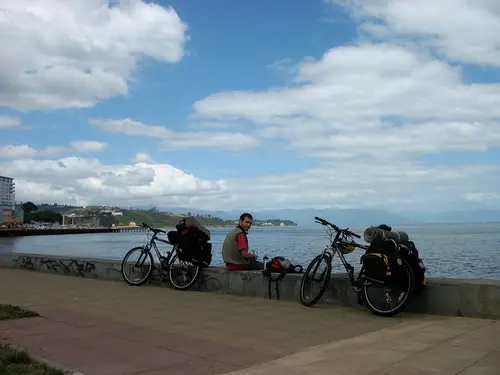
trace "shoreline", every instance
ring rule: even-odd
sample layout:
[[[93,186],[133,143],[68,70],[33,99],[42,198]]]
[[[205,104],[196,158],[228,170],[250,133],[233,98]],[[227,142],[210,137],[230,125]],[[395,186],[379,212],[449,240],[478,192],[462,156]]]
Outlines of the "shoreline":
[[[86,234],[116,233],[129,232],[146,232],[148,229],[139,226],[135,227],[127,227],[95,228],[39,228],[35,229],[15,228],[0,229],[0,237],[17,237],[32,236],[55,235]],[[235,225],[221,225],[219,226],[206,226],[207,229],[231,228]],[[298,226],[256,226],[253,228],[275,228],[296,227]],[[162,229],[170,229],[175,230],[175,227],[163,227]]]
[[[53,235],[58,235],[81,234],[88,234],[109,233],[115,231],[110,228],[61,228],[31,229],[26,229],[20,228],[18,229],[0,229],[0,237],[21,237],[30,236]]]

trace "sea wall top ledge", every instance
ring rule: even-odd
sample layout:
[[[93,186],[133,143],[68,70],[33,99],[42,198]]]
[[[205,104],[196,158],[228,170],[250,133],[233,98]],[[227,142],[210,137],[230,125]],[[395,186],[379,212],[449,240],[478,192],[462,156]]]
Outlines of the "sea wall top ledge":
[[[74,262],[79,263],[90,263],[96,265],[101,264],[107,268],[112,265],[116,267],[121,267],[121,260],[101,258],[75,257],[61,255],[57,255],[30,253],[24,253],[0,252],[0,267],[9,268],[19,266],[19,263],[33,261],[57,260],[66,263]],[[438,277],[429,279],[429,285],[455,286],[462,284],[486,285],[500,288],[500,280],[485,279],[457,278],[451,278]],[[230,273],[241,273],[250,276],[258,276],[262,274],[261,270],[253,271],[229,271],[223,267],[216,267],[212,266],[204,270],[204,272],[209,272],[212,277],[219,275],[221,276]],[[343,279],[347,280],[347,275],[341,273],[339,274],[333,274],[332,277],[338,279]],[[288,274],[286,278],[301,278],[303,274]]]

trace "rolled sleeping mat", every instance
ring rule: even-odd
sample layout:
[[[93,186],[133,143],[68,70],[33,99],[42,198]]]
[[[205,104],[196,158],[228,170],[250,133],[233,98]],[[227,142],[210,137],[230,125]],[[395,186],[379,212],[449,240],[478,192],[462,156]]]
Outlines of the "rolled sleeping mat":
[[[398,244],[406,244],[410,241],[409,237],[407,233],[402,231],[388,231],[375,227],[368,227],[364,232],[364,240],[369,243],[377,239],[394,240]]]

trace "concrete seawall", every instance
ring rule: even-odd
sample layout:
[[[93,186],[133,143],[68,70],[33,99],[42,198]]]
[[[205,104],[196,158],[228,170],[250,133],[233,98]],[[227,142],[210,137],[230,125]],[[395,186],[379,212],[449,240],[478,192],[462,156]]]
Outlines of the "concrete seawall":
[[[500,281],[492,280],[434,278],[430,281],[426,290],[415,298],[407,311],[419,313],[481,318],[500,319]],[[36,254],[0,253],[0,268],[14,268],[65,275],[116,281],[122,281],[121,271],[121,262],[101,259],[87,259],[40,255]],[[269,286],[268,279],[262,275],[260,271],[229,272],[221,268],[209,268],[203,270],[198,289],[202,291],[217,292],[250,297],[269,298]],[[348,282],[347,278],[339,275],[332,275],[330,285],[322,300],[325,304],[358,307],[357,298]],[[299,291],[301,275],[288,275],[277,284],[281,299],[299,301]],[[271,286],[271,297],[276,300],[275,282]],[[155,274],[152,283],[158,283],[158,278]]]

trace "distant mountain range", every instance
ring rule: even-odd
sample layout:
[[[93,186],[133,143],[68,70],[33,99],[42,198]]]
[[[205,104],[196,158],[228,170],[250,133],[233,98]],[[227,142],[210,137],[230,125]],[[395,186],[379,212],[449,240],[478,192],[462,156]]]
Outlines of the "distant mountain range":
[[[436,213],[410,212],[394,213],[386,210],[376,209],[339,209],[333,208],[319,209],[307,208],[305,209],[286,209],[272,210],[250,211],[255,220],[290,220],[301,226],[315,226],[314,217],[319,216],[342,227],[347,227],[376,225],[384,223],[392,226],[396,225],[432,223],[463,223],[500,222],[500,210],[489,210],[481,209],[448,211]],[[150,210],[153,206],[156,210],[178,214],[211,215],[217,219],[236,221],[243,211],[239,209],[229,211],[215,210],[205,210],[188,207],[171,207],[150,205],[142,207],[129,207],[128,210],[141,209]],[[62,206],[56,209],[54,205],[45,205],[55,212],[64,211],[76,207],[68,206]]]
[[[437,213],[411,213],[410,216],[421,222],[430,223],[450,223],[493,222],[500,222],[500,210],[495,210],[477,209],[475,210],[463,210],[449,211]]]
[[[319,216],[342,227],[365,225],[372,225],[385,223],[390,225],[407,224],[438,223],[457,223],[480,222],[500,222],[500,210],[473,210],[449,211],[437,213],[407,212],[399,214],[384,210],[374,209],[338,209],[334,208],[318,209],[308,208],[306,209],[284,209],[274,210],[252,211],[251,212],[255,219],[261,220],[274,219],[284,219],[291,220],[302,226],[315,226],[314,217]],[[158,207],[158,209],[176,213],[183,213],[190,212],[196,214],[209,214],[227,220],[236,220],[243,211],[242,210],[220,211],[209,211],[186,207]]]

